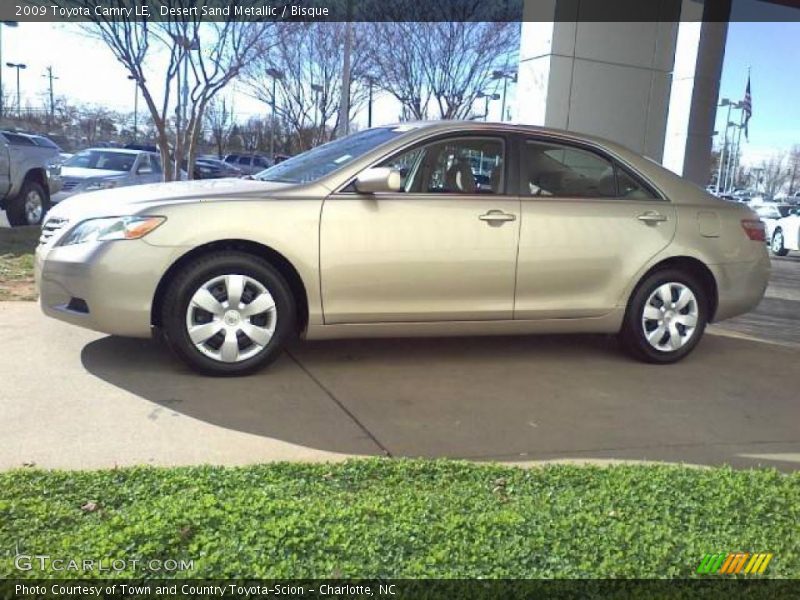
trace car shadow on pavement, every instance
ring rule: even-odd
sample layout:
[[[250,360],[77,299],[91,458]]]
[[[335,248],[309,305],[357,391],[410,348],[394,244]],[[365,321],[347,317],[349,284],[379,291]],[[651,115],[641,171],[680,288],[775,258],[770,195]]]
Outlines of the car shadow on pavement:
[[[190,371],[157,342],[106,337],[84,346],[82,364],[91,374],[167,409],[218,426],[329,452],[523,461],[563,458],[645,460],[748,466],[764,462],[783,468],[798,468],[793,458],[787,464],[757,457],[798,451],[800,414],[786,365],[800,357],[797,350],[718,336],[707,336],[693,354],[678,365],[664,367],[637,363],[623,355],[612,338],[604,336],[534,336],[428,339],[400,339],[297,342],[271,366],[255,375],[235,379],[202,377]]]
[[[750,341],[708,335],[692,355],[680,364],[666,367],[636,363],[620,353],[614,340],[603,336],[557,336],[358,340],[297,342],[269,368],[249,377],[232,379],[203,377],[188,370],[157,342],[109,337],[87,344],[82,353],[83,366],[93,375],[172,411],[222,427],[331,452],[522,461],[560,458],[642,460],[747,466],[763,463],[797,469],[796,460],[762,458],[780,452],[795,457],[800,450],[800,410],[790,382],[799,351]]]

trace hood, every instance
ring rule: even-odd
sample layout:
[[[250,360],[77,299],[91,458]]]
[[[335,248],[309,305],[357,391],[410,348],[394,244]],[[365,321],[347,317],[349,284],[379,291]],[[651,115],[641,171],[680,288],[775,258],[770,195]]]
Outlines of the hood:
[[[86,168],[65,166],[61,165],[61,175],[63,178],[84,179],[99,179],[120,177],[124,177],[128,175],[128,173],[123,171],[118,171]]]
[[[48,212],[48,217],[56,217],[72,220],[110,216],[120,216],[139,213],[148,207],[181,202],[197,202],[229,197],[240,197],[244,195],[267,194],[272,191],[289,187],[290,184],[239,179],[212,179],[149,184],[114,188],[75,195],[64,200]]]

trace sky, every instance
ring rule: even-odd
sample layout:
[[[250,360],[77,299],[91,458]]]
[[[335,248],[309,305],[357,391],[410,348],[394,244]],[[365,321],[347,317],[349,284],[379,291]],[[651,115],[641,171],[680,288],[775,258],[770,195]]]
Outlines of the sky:
[[[800,23],[765,22],[761,23],[733,22],[729,26],[728,37],[720,86],[720,97],[736,102],[744,98],[749,68],[751,79],[752,115],[749,125],[749,142],[743,142],[743,162],[755,165],[773,154],[787,150],[794,144],[800,144],[800,71]],[[716,139],[719,144],[724,132],[727,109],[718,109],[716,131],[720,132]],[[733,111],[731,120],[738,122],[738,111]]]
[[[720,97],[737,101],[743,98],[749,68],[751,73],[753,115],[750,124],[750,141],[743,144],[743,163],[755,164],[800,142],[800,78],[797,67],[800,63],[800,22],[731,22],[729,29],[720,87]],[[16,28],[2,27],[2,62],[23,62],[29,67],[20,73],[22,105],[44,106],[47,96],[48,82],[45,69],[50,65],[58,79],[54,81],[55,94],[82,103],[103,105],[112,110],[132,111],[134,89],[125,71],[102,43],[88,36],[79,24],[23,23]],[[223,93],[233,100],[238,119],[268,114],[268,106],[249,97],[234,86]],[[375,97],[374,124],[396,122],[399,117],[399,105],[385,94]],[[758,9],[777,20],[786,18],[794,9],[757,3]],[[3,66],[3,84],[7,94],[16,94],[16,77],[14,69]],[[734,0],[734,17],[755,6],[753,0]],[[718,111],[716,143],[720,142],[724,127],[726,108]],[[500,101],[490,104],[490,120],[500,120]],[[355,117],[360,126],[366,126],[366,109]],[[510,109],[513,117],[514,89],[509,91]],[[482,112],[483,106],[480,100],[475,112]]]

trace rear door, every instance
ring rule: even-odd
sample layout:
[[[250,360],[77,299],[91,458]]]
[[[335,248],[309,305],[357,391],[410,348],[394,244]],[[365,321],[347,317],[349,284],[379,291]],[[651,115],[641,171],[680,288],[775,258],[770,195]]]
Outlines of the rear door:
[[[521,178],[520,185],[522,218],[515,303],[515,319],[571,318],[601,316],[617,306],[631,280],[650,259],[669,244],[675,232],[676,214],[673,207],[634,173],[596,148],[578,145],[555,138],[524,136],[521,141]]]

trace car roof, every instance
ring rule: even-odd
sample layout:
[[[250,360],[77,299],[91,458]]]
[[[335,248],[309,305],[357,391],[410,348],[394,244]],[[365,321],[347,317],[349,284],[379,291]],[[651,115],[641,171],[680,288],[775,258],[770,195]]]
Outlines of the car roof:
[[[149,151],[120,148],[91,147],[90,148],[86,148],[78,152],[93,151],[112,152],[114,153],[136,155],[142,154],[146,154],[153,155],[154,153]]]

